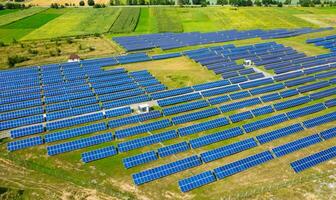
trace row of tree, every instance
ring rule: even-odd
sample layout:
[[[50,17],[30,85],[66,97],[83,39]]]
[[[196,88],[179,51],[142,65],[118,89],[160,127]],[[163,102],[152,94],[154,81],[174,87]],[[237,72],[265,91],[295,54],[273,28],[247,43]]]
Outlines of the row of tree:
[[[13,3],[7,2],[9,3],[3,4],[5,5],[1,4],[0,5],[0,10],[9,9],[23,9],[31,7],[31,5],[26,6],[25,4]]]

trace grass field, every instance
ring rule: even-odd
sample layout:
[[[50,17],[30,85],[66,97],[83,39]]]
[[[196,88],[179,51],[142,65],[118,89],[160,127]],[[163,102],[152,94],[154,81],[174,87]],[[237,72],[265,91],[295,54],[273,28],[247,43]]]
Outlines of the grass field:
[[[36,7],[32,7],[32,8],[21,10],[16,10],[12,12],[10,11],[4,11],[7,13],[5,14],[0,15],[0,27],[3,25],[8,24],[13,22],[24,18],[35,14],[40,12],[44,10],[46,10],[46,8]]]
[[[109,28],[109,32],[116,33],[126,33],[133,32],[135,29],[137,25],[139,18],[140,12],[140,8],[138,7],[130,7],[126,8],[123,8],[121,12],[113,23],[110,29]]]

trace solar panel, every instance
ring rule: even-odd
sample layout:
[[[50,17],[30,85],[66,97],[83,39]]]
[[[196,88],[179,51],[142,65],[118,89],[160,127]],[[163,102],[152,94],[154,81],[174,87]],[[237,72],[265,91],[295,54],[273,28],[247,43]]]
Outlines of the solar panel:
[[[247,112],[243,112],[232,115],[229,116],[231,120],[233,123],[241,121],[248,119],[254,118],[253,117],[253,116],[251,112],[252,111],[245,111]]]
[[[242,98],[249,97],[252,95],[248,92],[250,91],[240,91],[242,92],[233,93],[229,95],[232,100],[240,99]]]
[[[220,114],[220,111],[216,108],[211,108],[209,109],[203,110],[178,116],[172,118],[172,122],[175,124],[181,124],[192,121],[205,118],[216,115]]]
[[[85,163],[91,162],[97,160],[108,157],[112,156],[117,154],[117,149],[113,146],[110,146],[102,148],[87,152],[85,152],[81,154],[82,160]]]
[[[336,127],[332,128],[331,128],[324,131],[320,132],[321,137],[326,140],[336,137]]]
[[[281,83],[277,83],[275,84],[274,84],[266,86],[253,89],[250,90],[250,92],[253,96],[254,95],[270,92],[278,90],[285,88],[285,86]]]
[[[164,98],[168,97],[175,96],[179,95],[193,92],[193,89],[190,87],[187,87],[183,88],[179,88],[177,89],[164,91],[151,94],[151,97],[155,100]]]
[[[298,150],[312,145],[317,143],[322,142],[322,140],[319,136],[318,134],[315,134],[293,141],[283,145],[278,146],[272,149],[272,150],[277,157],[280,157],[288,154]]]
[[[240,127],[236,127],[234,128],[233,128],[207,135],[196,138],[189,141],[190,144],[193,149],[199,148],[207,145],[221,141],[238,136],[243,134],[244,133],[242,129]]]
[[[292,125],[282,128],[278,129],[265,133],[261,135],[256,136],[257,140],[262,144],[272,141],[279,138],[284,137],[291,134],[299,132],[304,130],[303,126],[299,123],[297,124]]]
[[[31,126],[17,129],[10,131],[10,134],[11,138],[17,138],[26,136],[35,134],[44,132],[44,126],[42,125],[33,125],[35,126]]]
[[[288,98],[286,97],[294,96],[300,93],[296,90],[298,89],[289,89],[281,92],[280,91],[280,96],[283,98]]]
[[[224,96],[220,96],[208,99],[208,100],[212,106],[213,105],[214,105],[229,101],[231,100],[229,96],[227,95],[222,95]]]
[[[166,157],[170,155],[176,154],[181,152],[189,150],[190,148],[189,144],[186,142],[181,142],[179,143],[173,144],[168,146],[162,147],[158,149],[158,155],[161,157]]]
[[[205,100],[202,100],[194,102],[184,104],[171,107],[167,108],[163,108],[163,110],[162,111],[165,116],[167,116],[179,113],[184,112],[201,108],[209,106],[209,103]]]
[[[158,158],[158,157],[155,151],[151,151],[143,153],[137,155],[125,158],[123,158],[123,163],[125,167],[126,168],[128,169],[142,164],[147,163],[151,161],[157,160]]]
[[[327,100],[325,103],[325,104],[328,108],[336,106],[336,99],[330,99],[332,100]]]
[[[207,171],[202,173],[180,180],[179,181],[178,183],[180,188],[182,192],[186,192],[190,191],[194,189],[210,183],[216,181],[216,177],[214,175],[211,171]]]
[[[144,137],[131,140],[119,143],[118,145],[118,149],[120,152],[124,152],[139,148],[164,141],[172,139],[178,137],[178,136],[175,130],[172,130],[168,131],[152,135]]]
[[[33,137],[20,140],[13,141],[8,143],[7,146],[7,150],[9,151],[13,151],[26,148],[29,147],[35,146],[43,144],[43,138],[40,136],[36,136],[38,137]]]
[[[269,106],[265,106],[251,110],[251,112],[252,112],[254,116],[258,116],[271,113],[274,112],[273,108],[270,104]]]
[[[194,167],[201,165],[201,161],[198,156],[192,156],[176,161],[163,165],[137,173],[132,175],[134,182],[136,185],[140,185],[169,175]]]
[[[310,98],[314,100],[320,99],[326,97],[331,96],[336,94],[336,88],[331,88],[329,89],[328,89],[314,93],[310,94]]]
[[[105,111],[105,114],[107,118],[110,118],[124,115],[129,114],[133,113],[132,112],[132,109],[129,107],[122,107],[124,108],[119,108]]]
[[[315,104],[311,106],[309,106],[299,109],[292,111],[286,113],[289,118],[292,119],[307,115],[327,109],[326,108],[323,103],[318,103],[320,104]]]
[[[198,91],[212,88],[216,87],[227,86],[225,85],[230,85],[230,82],[226,80],[219,80],[221,81],[217,81],[201,84],[192,86],[195,91]]]
[[[245,158],[228,164],[214,169],[215,175],[218,179],[222,179],[224,178],[235,174],[261,164],[273,159],[272,153],[268,151],[264,151],[264,152],[259,153]]]
[[[263,102],[270,102],[276,100],[281,99],[281,96],[277,93],[272,93],[274,94],[270,94],[259,97],[261,98]]]
[[[318,117],[315,117],[315,118],[304,121],[303,123],[305,127],[310,128],[326,123],[331,122],[335,120],[336,120],[336,112],[331,112],[333,113],[329,113]]]
[[[225,157],[254,147],[258,145],[254,139],[253,138],[249,138],[249,139],[244,140],[227,145],[211,150],[204,152],[200,154],[202,161],[206,163]]]
[[[109,128],[114,128],[119,127],[130,124],[146,121],[151,119],[155,119],[161,117],[162,115],[160,111],[156,110],[157,111],[151,111],[151,112],[134,115],[121,118],[120,118],[113,120],[109,121],[108,124]]]
[[[220,107],[221,111],[224,112],[228,112],[233,110],[237,110],[243,108],[255,105],[262,103],[261,102],[259,98],[251,98],[253,99],[249,99],[238,102],[236,102],[229,104],[224,105]]]
[[[104,133],[106,134],[102,134],[89,137],[81,139],[75,140],[69,142],[57,144],[50,146],[47,147],[47,151],[49,156],[51,156],[67,152],[95,145],[110,141],[114,140],[113,139],[113,135],[110,133]]]
[[[298,173],[306,169],[310,168],[319,164],[323,162],[325,162],[336,157],[336,146],[333,146],[329,148],[313,154],[303,158],[295,161],[290,164],[293,169],[296,173]]]
[[[204,97],[208,97],[218,95],[227,93],[240,90],[240,87],[237,85],[229,85],[231,86],[226,86],[219,88],[212,89],[204,91],[201,92],[201,93]]]
[[[300,93],[303,93],[319,89],[325,87],[329,86],[331,84],[327,81],[323,81],[315,83],[312,84],[299,87],[298,89]]]
[[[168,127],[172,125],[170,121],[168,119],[164,119],[162,120],[153,122],[136,126],[134,127],[126,128],[121,130],[117,130],[115,133],[116,138],[120,139],[123,138],[132,136],[143,133],[151,131]]]
[[[243,125],[245,132],[251,132],[257,130],[274,125],[288,120],[287,116],[284,114],[281,114],[277,115],[253,122],[246,124]]]
[[[254,87],[262,85],[266,85],[267,84],[272,83],[274,82],[272,78],[267,78],[263,79],[251,81],[244,83],[239,84],[242,89],[245,89]]]
[[[175,97],[173,97],[165,99],[159,100],[157,101],[158,103],[161,107],[171,105],[180,103],[185,102],[191,101],[193,100],[200,99],[203,97],[198,93],[191,93],[193,94],[188,94]]]
[[[103,122],[102,123],[94,124],[76,128],[62,131],[48,134],[45,135],[45,141],[48,143],[63,140],[70,138],[76,137],[92,133],[97,132],[104,130],[108,129],[107,128],[106,124]]]
[[[286,109],[288,108],[297,106],[308,102],[312,100],[307,96],[302,96],[304,97],[300,97],[293,99],[292,99],[278,103],[274,104],[274,107],[277,111]]]
[[[230,124],[229,123],[229,122],[224,116],[223,118],[219,118],[217,119],[211,120],[204,122],[192,125],[183,127],[178,129],[178,132],[180,136],[184,136],[196,133],[207,130],[216,128]]]

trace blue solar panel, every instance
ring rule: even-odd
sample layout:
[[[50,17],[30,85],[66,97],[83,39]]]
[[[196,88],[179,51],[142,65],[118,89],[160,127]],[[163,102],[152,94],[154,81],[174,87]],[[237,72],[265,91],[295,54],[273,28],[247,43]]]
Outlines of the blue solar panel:
[[[295,79],[288,81],[285,82],[285,84],[287,87],[291,87],[302,84],[309,82],[315,81],[316,80],[315,77],[311,76],[309,76],[307,77]]]
[[[322,142],[322,140],[319,136],[318,134],[314,134],[294,141],[288,143],[274,148],[272,150],[277,157],[280,157],[286,155],[290,153],[298,150],[312,145],[317,143]]]
[[[239,84],[241,88],[245,89],[254,87],[262,85],[266,85],[267,84],[272,83],[274,82],[272,78],[267,78],[263,79],[251,81],[244,83]]]
[[[163,108],[162,113],[167,116],[179,113],[184,112],[201,108],[209,106],[209,103],[205,100],[202,100],[194,102],[184,104],[171,107],[167,108]]]
[[[136,185],[140,185],[163,177],[194,167],[201,165],[201,161],[198,156],[192,156],[174,162],[163,165],[137,173],[132,175],[134,182]]]
[[[243,134],[244,133],[242,129],[240,127],[236,127],[230,129],[218,132],[211,134],[206,135],[189,141],[190,144],[193,149],[199,148],[207,145],[221,141],[238,136]]]
[[[327,100],[325,103],[325,104],[328,108],[336,106],[336,99],[330,99],[332,100]]]
[[[216,128],[230,124],[229,123],[229,121],[224,117],[222,118],[220,118],[204,122],[188,126],[177,129],[180,136],[184,136],[196,133],[207,130]]]
[[[183,95],[176,97],[167,98],[167,99],[158,100],[158,103],[161,107],[175,104],[179,103],[186,102],[202,98],[202,96],[198,93],[193,93],[191,94]]]
[[[246,170],[250,168],[261,164],[273,159],[272,153],[268,151],[264,151],[264,152],[253,155],[237,161],[231,163],[214,169],[215,175],[218,179],[222,179],[224,178]]]
[[[278,129],[265,133],[261,135],[256,136],[257,140],[262,144],[275,140],[279,138],[284,137],[291,134],[299,132],[304,130],[303,126],[302,125],[298,123],[298,124],[291,125],[283,128]]]
[[[42,107],[32,107],[34,108],[29,108],[27,109],[14,111],[10,112],[2,113],[0,115],[0,121],[4,121],[8,120],[15,119],[19,118],[33,115],[42,114],[44,112]]]
[[[109,128],[114,128],[130,124],[146,121],[152,119],[158,118],[162,116],[161,112],[156,110],[157,111],[152,111],[147,113],[143,113],[141,114],[124,117],[109,121],[108,124]]]
[[[226,86],[219,88],[212,89],[201,92],[201,93],[204,97],[208,97],[218,95],[227,93],[240,90],[239,86],[237,85],[229,85],[231,86]]]
[[[259,97],[261,98],[263,102],[270,102],[276,100],[281,99],[281,96],[277,93],[272,93],[274,94],[270,94]]]
[[[295,161],[290,164],[296,173],[298,173],[308,168],[310,168],[328,160],[332,159],[336,157],[336,146],[333,146],[329,148],[316,153],[303,158]]]
[[[102,134],[89,137],[81,139],[70,141],[71,142],[62,143],[50,146],[47,147],[47,151],[49,156],[55,155],[83,148],[99,144],[113,140],[113,135],[110,133],[104,133],[106,134]]]
[[[179,95],[193,92],[193,89],[190,87],[184,87],[186,88],[181,88],[177,89],[164,91],[151,94],[151,97],[156,100],[156,99],[160,99],[168,97],[175,96]]]
[[[299,87],[298,89],[300,93],[303,93],[319,89],[325,87],[329,86],[331,84],[327,81],[323,81],[315,83],[312,84]]]
[[[87,152],[82,153],[81,158],[82,156],[82,161],[86,163],[90,162],[104,158],[118,154],[117,153],[117,149],[113,146],[110,146],[102,148]]]
[[[105,123],[97,123],[99,124],[94,124],[81,127],[67,130],[62,131],[48,134],[45,135],[45,141],[48,143],[66,139],[80,136],[91,133],[102,131],[107,129],[107,127]]]
[[[336,137],[336,127],[335,127],[328,129],[324,131],[320,132],[321,137],[326,140]]]
[[[280,96],[283,98],[285,98],[299,94],[300,93],[296,90],[298,89],[291,89],[287,90],[280,92]]]
[[[86,123],[103,119],[104,117],[102,113],[94,113],[96,114],[92,114],[83,116],[76,117],[74,118],[57,121],[52,122],[48,122],[46,125],[47,130],[53,130],[62,128],[67,127],[73,126],[75,125],[82,124]]]
[[[252,95],[247,91],[240,91],[242,92],[233,93],[229,95],[232,100],[240,99],[242,98],[249,97]]]
[[[213,88],[216,87],[227,86],[225,85],[230,85],[230,82],[226,80],[219,80],[221,81],[217,81],[201,84],[192,86],[196,92],[197,91]]]
[[[274,84],[266,86],[253,89],[250,90],[250,92],[253,96],[254,95],[270,92],[278,90],[285,88],[285,86],[281,83],[276,83],[278,84]]]
[[[254,116],[258,116],[271,113],[274,112],[273,108],[270,104],[269,106],[265,106],[251,110],[251,112],[252,112]]]
[[[22,137],[35,134],[44,132],[44,126],[42,125],[33,125],[35,126],[31,126],[17,129],[10,131],[10,134],[11,138],[15,138]]]
[[[314,100],[319,99],[326,97],[331,96],[336,94],[336,88],[331,88],[329,89],[328,89],[314,93],[310,94],[310,98]]]
[[[227,95],[222,95],[224,96],[220,96],[208,99],[208,100],[212,106],[213,105],[214,105],[229,101],[231,100],[229,96]]]
[[[139,134],[155,130],[168,127],[172,125],[170,121],[168,119],[164,119],[162,120],[153,122],[145,124],[120,130],[117,130],[115,133],[116,138],[120,139],[123,138],[128,137]]]
[[[118,145],[118,149],[120,152],[124,152],[139,148],[153,144],[168,140],[175,138],[179,137],[178,136],[175,130],[172,130],[168,131],[152,135],[141,138],[139,138],[123,142],[119,143]]]
[[[293,99],[278,103],[274,104],[274,106],[277,111],[285,109],[292,107],[294,107],[308,102],[312,100],[307,96],[302,96],[304,97],[300,97]]]
[[[18,140],[11,142],[8,143],[7,146],[8,151],[13,151],[26,148],[29,147],[35,146],[43,144],[43,138],[40,136],[36,136],[38,137],[33,137],[20,140]]]
[[[201,153],[201,157],[202,161],[206,163],[225,157],[254,147],[258,145],[254,139],[252,138],[250,138],[245,140],[237,142],[227,145],[211,150]]]
[[[13,120],[0,122],[0,130],[4,130],[19,127],[44,122],[44,118],[43,115],[38,115],[34,116],[31,116],[22,118],[14,119]]]
[[[247,132],[251,132],[257,130],[274,125],[288,120],[287,116],[284,114],[280,114],[264,119],[260,120],[246,124],[243,125],[244,130]]]
[[[129,114],[133,113],[132,112],[132,109],[129,107],[122,107],[124,108],[119,108],[111,110],[105,111],[105,114],[107,118],[115,117],[124,115]]]
[[[255,105],[262,103],[261,102],[259,98],[252,98],[254,99],[249,99],[238,102],[233,103],[224,105],[220,107],[221,111],[224,112],[228,112],[233,110],[237,110],[243,108]]]
[[[183,179],[178,182],[179,184],[179,186],[182,192],[187,192],[194,189],[199,187],[210,183],[216,181],[216,179],[214,175],[211,171],[207,171],[190,177],[188,178]]]
[[[182,142],[180,143],[179,143],[163,147],[159,148],[158,151],[158,155],[161,157],[166,157],[170,155],[176,154],[181,152],[189,150],[190,148],[189,144],[186,142]]]
[[[318,103],[320,104],[315,104],[311,106],[309,106],[299,109],[293,111],[287,112],[287,116],[291,119],[292,119],[307,115],[326,109],[326,108],[323,103]]]
[[[233,123],[241,121],[248,119],[254,118],[253,117],[253,116],[251,112],[252,111],[247,111],[245,112],[239,113],[232,115],[229,116],[231,120]]]
[[[220,111],[216,108],[210,108],[210,109],[199,111],[178,116],[172,118],[172,122],[175,124],[181,124],[192,121],[205,118],[216,115],[220,114]]]
[[[156,151],[150,151],[148,152],[142,153],[137,155],[125,158],[123,158],[123,163],[125,167],[126,168],[128,169],[142,164],[147,163],[151,161],[157,160],[158,158],[156,153],[154,152]]]
[[[331,122],[335,120],[336,120],[336,112],[333,112],[331,113],[317,117],[315,117],[315,118],[304,121],[303,123],[305,127],[310,128],[326,123]]]

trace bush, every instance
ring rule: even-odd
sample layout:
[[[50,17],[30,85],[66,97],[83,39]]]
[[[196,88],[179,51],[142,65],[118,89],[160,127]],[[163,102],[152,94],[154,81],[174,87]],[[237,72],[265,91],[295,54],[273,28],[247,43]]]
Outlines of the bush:
[[[0,41],[0,47],[5,47],[6,46],[4,42],[2,41]]]
[[[277,7],[283,7],[283,3],[282,2],[278,2]]]
[[[25,8],[25,4],[13,3],[8,2],[8,3],[5,4],[6,9],[21,9]]]
[[[5,8],[3,4],[0,4],[0,10],[4,10]]]
[[[16,56],[9,56],[8,59],[8,64],[10,67],[14,67],[16,64],[21,63],[25,61],[29,60],[29,58],[22,56],[14,55]]]
[[[95,4],[94,3],[93,8],[105,8],[106,7],[105,4]]]
[[[88,0],[88,3],[86,3],[90,6],[94,6],[95,5],[95,1],[93,0]]]
[[[85,6],[85,2],[83,0],[79,2],[80,7],[81,6]]]
[[[57,9],[59,8],[59,4],[55,3],[53,3],[49,6],[52,8]]]

